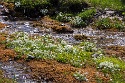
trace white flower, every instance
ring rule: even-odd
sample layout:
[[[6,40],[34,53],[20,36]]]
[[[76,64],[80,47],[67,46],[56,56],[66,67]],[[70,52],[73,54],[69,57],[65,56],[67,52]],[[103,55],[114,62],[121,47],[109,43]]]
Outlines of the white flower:
[[[40,12],[45,15],[48,13],[48,9],[41,9]]]
[[[67,42],[62,40],[61,43],[63,45],[67,45]]]
[[[73,46],[71,45],[68,45],[64,46],[64,49],[67,51],[72,51],[73,50]]]
[[[20,7],[21,3],[19,2],[15,2],[15,6],[18,7]]]
[[[101,62],[99,65],[100,68],[107,68],[117,70],[115,69],[119,68],[119,65],[117,64],[113,64],[112,62],[104,61],[105,62]]]

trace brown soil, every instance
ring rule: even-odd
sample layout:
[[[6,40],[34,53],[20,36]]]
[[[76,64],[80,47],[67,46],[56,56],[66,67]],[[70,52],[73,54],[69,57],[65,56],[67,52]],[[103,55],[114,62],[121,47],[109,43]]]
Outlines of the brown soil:
[[[58,33],[73,33],[73,30],[71,29],[72,28],[67,25],[65,25],[65,24],[52,19],[47,16],[44,17],[40,20],[42,21],[36,22],[35,22],[33,26],[37,26],[49,28],[53,29],[53,31],[56,31]]]

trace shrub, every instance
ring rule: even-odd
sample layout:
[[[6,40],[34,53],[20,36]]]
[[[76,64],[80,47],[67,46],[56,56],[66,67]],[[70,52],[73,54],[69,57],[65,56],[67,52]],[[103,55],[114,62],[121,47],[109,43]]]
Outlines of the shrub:
[[[61,12],[56,16],[56,18],[57,20],[63,22],[69,22],[71,19],[73,15],[71,14],[65,14]]]
[[[76,13],[74,12],[79,12],[83,9],[89,6],[88,5],[87,2],[86,4],[84,0],[60,0],[60,10],[62,11]]]
[[[94,25],[96,26],[94,27],[97,27],[99,29],[116,29],[120,31],[124,31],[124,26],[125,26],[124,22],[123,22],[117,18],[115,18],[111,19],[107,17],[108,18],[102,18],[96,21]]]
[[[86,26],[86,24],[82,19],[81,17],[77,16],[75,17],[73,17],[71,21],[70,21],[72,26],[75,27],[81,27]]]
[[[102,9],[109,8],[115,10],[124,10],[125,8],[123,0],[85,0],[86,2],[86,3],[90,4],[90,5],[100,9],[101,8]]]
[[[79,13],[78,16],[82,18],[84,20],[89,20],[93,17],[96,12],[96,9],[87,9],[89,10],[85,10]]]

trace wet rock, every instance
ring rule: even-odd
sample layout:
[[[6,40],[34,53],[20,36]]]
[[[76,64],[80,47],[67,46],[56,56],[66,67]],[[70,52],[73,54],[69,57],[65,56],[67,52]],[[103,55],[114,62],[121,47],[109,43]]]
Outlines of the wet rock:
[[[27,60],[27,61],[35,59],[35,57],[31,55],[28,55]]]

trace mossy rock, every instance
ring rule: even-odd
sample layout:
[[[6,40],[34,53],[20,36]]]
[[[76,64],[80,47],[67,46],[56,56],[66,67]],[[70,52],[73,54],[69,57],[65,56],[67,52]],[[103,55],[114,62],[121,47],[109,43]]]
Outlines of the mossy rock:
[[[73,36],[76,40],[86,40],[88,37],[84,35],[80,34],[77,34]]]

